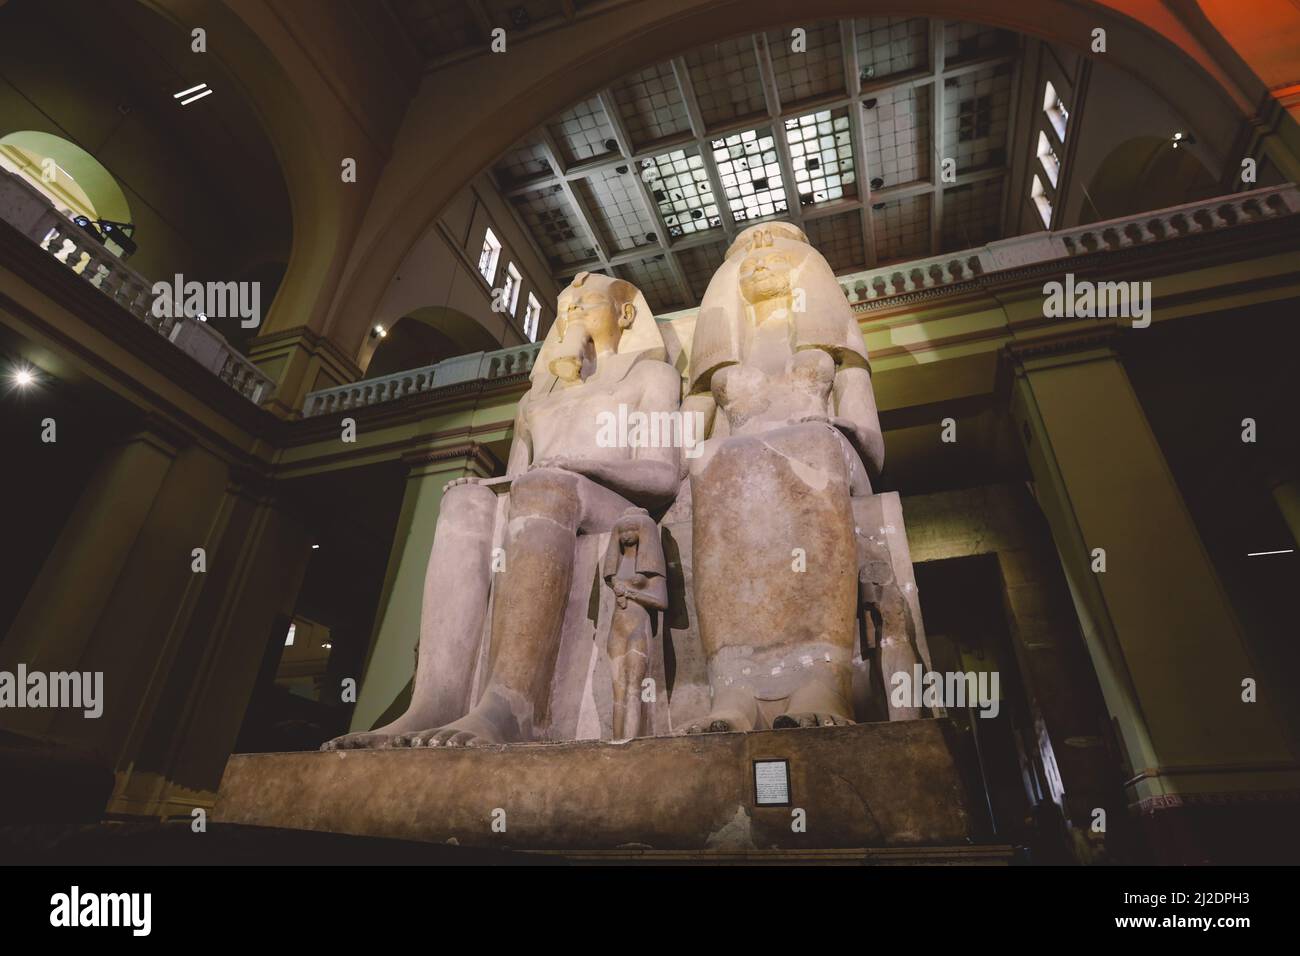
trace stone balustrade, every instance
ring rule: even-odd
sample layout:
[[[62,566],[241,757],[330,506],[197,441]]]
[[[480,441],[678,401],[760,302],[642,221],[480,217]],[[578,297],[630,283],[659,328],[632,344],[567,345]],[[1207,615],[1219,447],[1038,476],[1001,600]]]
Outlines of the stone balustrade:
[[[984,246],[935,257],[894,264],[840,277],[840,284],[852,305],[866,304],[899,295],[961,283],[981,275],[1032,264],[1147,245],[1194,234],[1223,231],[1242,224],[1300,213],[1300,190],[1293,184],[1259,189],[1067,229],[1034,233],[993,242]]]
[[[542,343],[529,343],[490,352],[478,352],[456,357],[431,365],[309,393],[305,399],[303,415],[307,417],[373,405],[463,382],[504,378],[530,373]]]
[[[244,396],[257,404],[270,398],[276,384],[228,342],[222,334],[202,320],[185,317],[181,303],[174,303],[171,316],[159,317],[154,314],[153,283],[125,263],[63,214],[38,190],[19,175],[0,169],[0,219],[4,219],[77,275],[187,353]]]

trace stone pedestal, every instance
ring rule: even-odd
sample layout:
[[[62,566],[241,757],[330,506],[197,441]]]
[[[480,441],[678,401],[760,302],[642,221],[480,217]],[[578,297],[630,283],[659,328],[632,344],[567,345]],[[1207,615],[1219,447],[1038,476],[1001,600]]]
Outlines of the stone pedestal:
[[[212,819],[219,822],[486,847],[552,851],[638,849],[729,852],[886,847],[951,847],[970,843],[978,826],[969,787],[969,743],[946,718],[828,727],[638,739],[622,744],[592,741],[485,748],[352,751],[235,755],[228,764]],[[761,806],[756,804],[754,760],[788,760],[789,806]],[[792,826],[799,817],[805,822],[801,833]]]

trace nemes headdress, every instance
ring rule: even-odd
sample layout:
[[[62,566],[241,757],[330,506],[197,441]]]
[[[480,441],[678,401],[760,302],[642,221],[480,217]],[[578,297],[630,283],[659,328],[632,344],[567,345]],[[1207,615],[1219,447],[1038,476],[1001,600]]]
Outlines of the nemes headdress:
[[[572,279],[571,286],[583,289],[597,289],[609,295],[618,311],[629,302],[634,308],[633,321],[620,338],[617,353],[619,359],[628,356],[626,363],[630,367],[633,361],[645,359],[665,360],[666,352],[663,339],[643,293],[630,282],[599,273],[580,272]],[[549,371],[550,361],[557,349],[560,325],[558,321],[553,323],[534,362],[530,376],[533,393],[550,391],[556,381],[554,374]]]
[[[769,249],[786,252],[792,264],[791,286],[797,297],[792,309],[793,343],[796,349],[820,348],[833,356],[837,366],[868,366],[865,344],[855,316],[826,259],[810,243],[801,228],[786,222],[763,222],[742,230],[728,250],[726,260],[713,276],[703,298],[694,333],[689,370],[689,393],[707,392],[714,370],[740,361],[743,338],[741,323],[747,321],[747,307],[739,287],[740,264],[749,256]]]

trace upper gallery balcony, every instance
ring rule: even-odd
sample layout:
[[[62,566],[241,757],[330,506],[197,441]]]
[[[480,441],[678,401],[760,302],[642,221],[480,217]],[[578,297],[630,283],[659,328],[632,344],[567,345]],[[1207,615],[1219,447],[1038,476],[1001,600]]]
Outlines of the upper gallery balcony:
[[[1253,190],[1090,224],[1008,238],[950,254],[895,263],[838,277],[840,284],[853,310],[862,313],[918,299],[957,294],[995,276],[1008,276],[1016,270],[1056,263],[1068,272],[1069,262],[1099,255],[1120,254],[1133,248],[1157,246],[1197,234],[1223,234],[1250,224],[1300,215],[1300,189],[1289,184]],[[476,352],[424,366],[308,393],[303,410],[304,418],[372,406],[475,381],[507,378],[529,374],[542,343],[536,342],[490,352]],[[656,317],[661,324],[689,324],[696,310],[690,309]]]
[[[235,348],[217,329],[211,327],[202,316],[186,315],[182,303],[176,302],[160,316],[155,313],[154,282],[134,270],[100,241],[69,218],[22,176],[0,167],[0,217],[79,277],[164,337],[250,401],[261,404],[272,396],[276,384]]]

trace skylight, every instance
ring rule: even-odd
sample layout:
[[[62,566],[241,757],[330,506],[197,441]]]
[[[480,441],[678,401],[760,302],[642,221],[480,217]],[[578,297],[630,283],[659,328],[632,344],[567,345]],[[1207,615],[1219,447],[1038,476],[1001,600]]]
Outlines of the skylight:
[[[770,131],[765,129],[740,132],[711,141],[722,187],[734,219],[738,222],[771,216],[788,210],[775,141]]]
[[[856,195],[853,154],[847,109],[825,110],[785,120],[786,137],[790,147],[794,177],[801,205],[812,205]]]
[[[659,209],[671,237],[678,237],[720,226],[720,215],[702,158],[698,153],[679,149],[642,160],[641,175]]]

